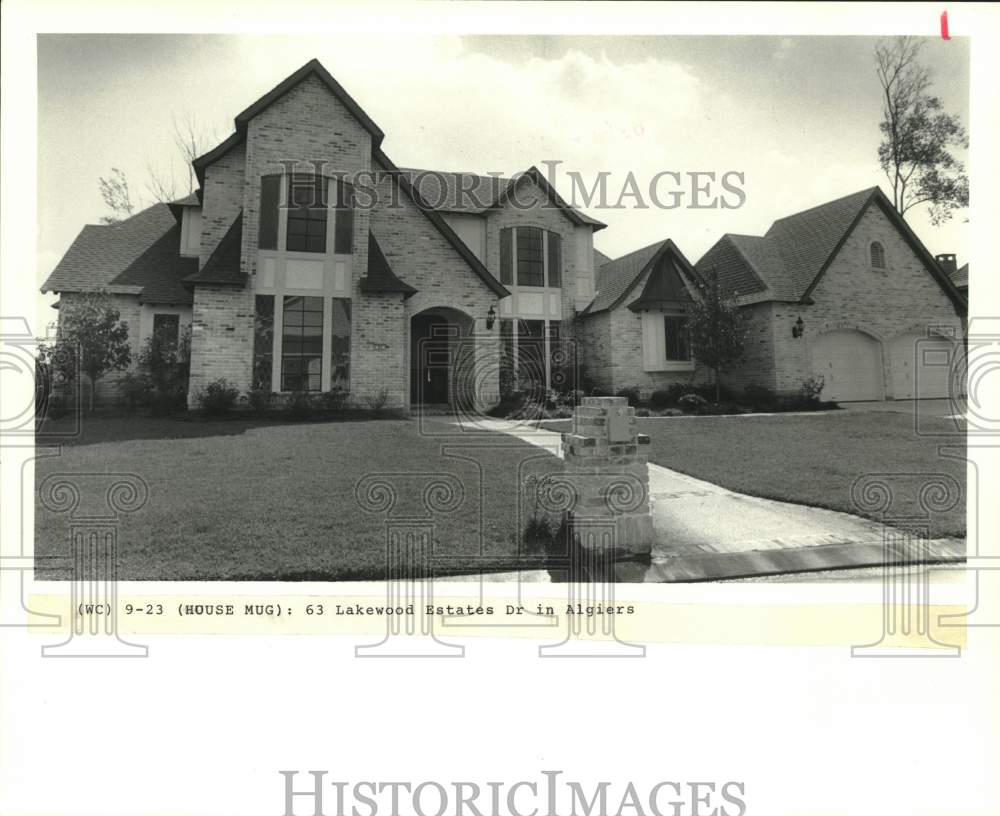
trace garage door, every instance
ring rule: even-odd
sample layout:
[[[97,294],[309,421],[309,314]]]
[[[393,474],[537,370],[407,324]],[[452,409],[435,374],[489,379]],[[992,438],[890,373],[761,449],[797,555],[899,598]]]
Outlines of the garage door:
[[[917,334],[906,334],[895,338],[890,342],[893,396],[897,399],[930,398],[945,398],[949,396],[949,384],[950,366],[953,342],[944,338],[931,338]]]
[[[823,399],[838,401],[882,400],[883,396],[882,389],[882,367],[880,342],[861,332],[850,330],[839,330],[820,335],[812,341],[812,360],[814,375],[824,377]]]

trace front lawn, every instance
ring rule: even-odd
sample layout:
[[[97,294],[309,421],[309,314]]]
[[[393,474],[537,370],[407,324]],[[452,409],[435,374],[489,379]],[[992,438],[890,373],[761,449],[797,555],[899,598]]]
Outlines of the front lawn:
[[[939,456],[938,447],[945,442],[956,442],[954,421],[939,419],[939,429],[931,419],[921,418],[921,429],[952,434],[947,438],[915,435],[913,415],[906,413],[846,411],[812,415],[638,419],[639,431],[651,437],[649,461],[741,493],[800,504],[822,507],[881,520],[878,516],[859,507],[852,501],[851,485],[865,474],[917,474],[912,478],[890,480],[890,485],[903,485],[903,495],[893,506],[894,514],[920,513],[913,487],[922,484],[921,474],[943,473],[955,478],[963,492],[956,508],[930,517],[931,536],[965,536],[966,527],[965,508],[966,462]],[[554,430],[568,431],[571,421],[544,424]]]
[[[461,449],[469,439],[421,435],[417,422],[402,420],[286,424],[261,423],[240,419],[211,422],[152,419],[87,418],[83,436],[57,456],[37,460],[36,482],[54,473],[134,472],[149,485],[149,501],[143,509],[124,517],[119,530],[121,580],[332,580],[384,578],[387,513],[361,509],[355,493],[356,483],[367,474],[383,474],[398,496],[392,518],[424,515],[424,489],[438,475],[455,477],[461,485],[457,507],[434,512],[436,568],[459,572],[541,566],[537,560],[518,555],[518,483],[527,474],[560,468],[559,461],[544,451],[503,434],[480,435],[477,447]],[[36,504],[35,555],[68,555],[68,518]],[[445,444],[477,462],[442,454]],[[67,577],[63,573],[38,570],[41,579]],[[442,492],[426,498],[430,504],[448,499]]]

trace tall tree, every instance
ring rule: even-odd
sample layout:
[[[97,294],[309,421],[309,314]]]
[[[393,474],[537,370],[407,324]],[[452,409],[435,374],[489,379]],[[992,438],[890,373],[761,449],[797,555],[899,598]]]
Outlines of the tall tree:
[[[742,358],[748,331],[747,323],[735,299],[726,293],[720,283],[716,269],[712,268],[704,274],[704,282],[700,289],[700,295],[690,307],[687,325],[691,339],[692,351],[694,358],[714,372],[715,402],[720,402],[720,388],[719,371],[739,362]]]
[[[908,36],[879,41],[875,48],[876,73],[883,91],[883,115],[879,126],[883,137],[878,149],[879,163],[892,185],[894,206],[902,217],[916,205],[927,204],[932,222],[938,224],[951,218],[954,210],[968,205],[968,182],[963,163],[954,156],[952,149],[968,147],[966,132],[957,116],[944,112],[940,99],[928,92],[932,83],[930,72],[918,61],[923,42]]]
[[[135,209],[132,199],[128,180],[124,172],[116,167],[112,167],[109,177],[99,177],[99,190],[105,204],[112,213],[102,217],[101,222],[105,224],[115,223],[131,216]]]

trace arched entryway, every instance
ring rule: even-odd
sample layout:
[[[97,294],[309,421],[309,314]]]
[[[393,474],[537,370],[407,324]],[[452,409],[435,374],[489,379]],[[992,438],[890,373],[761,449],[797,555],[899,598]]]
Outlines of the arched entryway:
[[[469,340],[473,323],[472,318],[457,309],[446,307],[432,307],[412,316],[410,327],[410,405],[451,405],[464,394],[465,386],[461,379],[463,357],[471,351]]]

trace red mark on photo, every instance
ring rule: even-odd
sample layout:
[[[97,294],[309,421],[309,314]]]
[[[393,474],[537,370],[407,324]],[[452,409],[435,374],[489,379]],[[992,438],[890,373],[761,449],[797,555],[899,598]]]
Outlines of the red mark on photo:
[[[950,37],[948,23],[948,11],[943,11],[940,16],[941,37],[945,40],[950,40]]]

